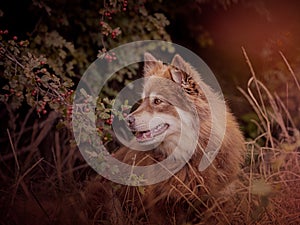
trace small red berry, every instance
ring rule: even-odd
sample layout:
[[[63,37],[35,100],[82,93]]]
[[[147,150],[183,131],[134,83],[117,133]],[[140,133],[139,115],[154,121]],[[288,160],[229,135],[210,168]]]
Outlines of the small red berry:
[[[35,96],[37,93],[36,89],[35,91],[34,89],[31,93],[32,96]]]
[[[41,82],[41,79],[40,78],[36,78],[37,83],[38,82]]]
[[[48,111],[44,109],[42,112],[44,114],[48,113],[46,112]]]
[[[17,92],[16,95],[18,97],[19,97],[23,94],[21,92]]]
[[[3,30],[0,30],[0,35],[4,34],[3,33]]]
[[[14,40],[16,41],[18,38],[17,36],[14,36],[13,39]]]
[[[8,30],[4,30],[3,34],[8,34]]]

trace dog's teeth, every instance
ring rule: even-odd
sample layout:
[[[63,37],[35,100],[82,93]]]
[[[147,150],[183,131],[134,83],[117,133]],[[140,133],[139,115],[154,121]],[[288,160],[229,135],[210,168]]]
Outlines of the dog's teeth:
[[[160,124],[150,130],[137,132],[136,131],[135,135],[138,141],[143,142],[145,142],[151,140],[158,135],[159,135],[164,132],[166,127],[167,127],[167,124]]]

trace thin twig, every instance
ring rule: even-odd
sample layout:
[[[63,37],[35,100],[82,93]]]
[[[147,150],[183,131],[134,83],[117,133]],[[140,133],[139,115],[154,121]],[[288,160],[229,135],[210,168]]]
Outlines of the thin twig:
[[[12,55],[10,53],[6,48],[4,45],[5,44],[0,43],[0,45],[4,51],[0,52],[1,54],[10,60],[15,63],[23,69],[26,67],[23,65]]]

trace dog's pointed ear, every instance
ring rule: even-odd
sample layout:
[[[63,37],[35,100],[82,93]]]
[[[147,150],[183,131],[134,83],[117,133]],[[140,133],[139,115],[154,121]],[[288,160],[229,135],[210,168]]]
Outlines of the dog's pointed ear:
[[[181,70],[180,72],[180,70],[176,68],[173,68],[170,70],[172,79],[175,83],[182,84],[183,82],[183,75]]]
[[[151,54],[147,52],[145,52],[144,55],[144,61],[146,62],[150,62],[150,63],[159,61]]]
[[[185,83],[187,79],[186,68],[187,70],[187,64],[184,60],[180,55],[176,54],[173,58],[171,64],[174,68],[172,68],[170,72],[171,72],[171,76],[174,82],[178,83],[179,84]]]
[[[144,55],[144,75],[146,76],[150,75],[147,73],[155,66],[159,63],[159,60],[158,60],[151,54],[147,52],[145,52]]]

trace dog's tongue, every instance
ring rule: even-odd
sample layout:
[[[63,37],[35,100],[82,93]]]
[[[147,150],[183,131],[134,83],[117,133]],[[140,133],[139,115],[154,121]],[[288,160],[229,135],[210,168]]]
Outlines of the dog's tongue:
[[[139,132],[136,136],[137,140],[141,142],[145,141],[150,140],[153,138],[152,132],[150,131],[146,131],[148,132]]]
[[[155,137],[159,135],[165,131],[170,126],[167,124],[161,124],[152,129],[147,131],[143,131],[137,132],[135,134],[137,141],[142,142],[148,141],[153,139]]]

